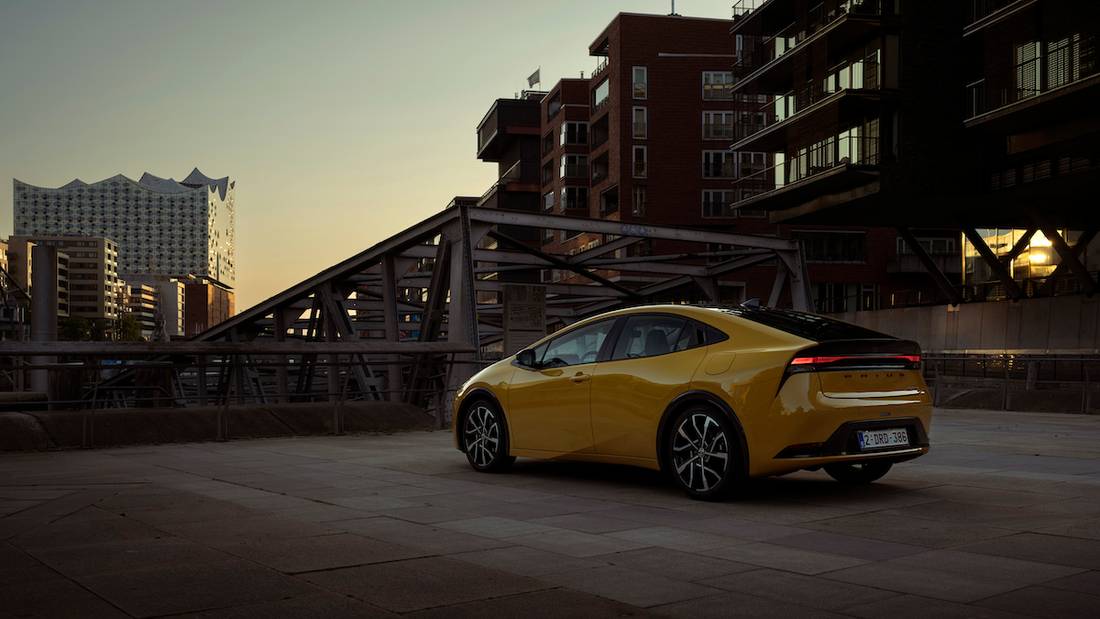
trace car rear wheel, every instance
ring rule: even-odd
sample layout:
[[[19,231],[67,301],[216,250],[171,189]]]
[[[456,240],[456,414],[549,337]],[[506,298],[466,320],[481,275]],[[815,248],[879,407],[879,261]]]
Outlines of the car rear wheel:
[[[677,416],[673,423],[668,449],[669,470],[676,482],[692,498],[704,500],[719,500],[726,497],[736,484],[740,475],[738,464],[738,442],[732,426],[724,416],[710,408],[689,408]]]
[[[850,484],[868,484],[878,480],[888,473],[892,466],[892,462],[884,461],[867,461],[869,462],[832,464],[823,466],[826,473],[839,482]]]
[[[497,472],[505,470],[514,462],[515,458],[509,455],[508,444],[508,435],[503,414],[496,405],[487,400],[478,400],[472,404],[463,421],[463,445],[469,463],[475,470],[483,472]]]

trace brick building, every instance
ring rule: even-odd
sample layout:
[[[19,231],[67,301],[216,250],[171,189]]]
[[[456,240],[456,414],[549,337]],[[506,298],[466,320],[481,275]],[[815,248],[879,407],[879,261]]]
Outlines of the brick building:
[[[561,79],[546,93],[526,93],[517,100],[498,100],[478,128],[479,158],[498,163],[500,180],[482,197],[481,205],[630,222],[719,228],[725,231],[798,238],[804,242],[819,311],[844,311],[931,301],[935,286],[893,229],[871,229],[853,224],[828,230],[812,224],[785,226],[773,223],[756,195],[769,193],[758,181],[776,170],[776,140],[734,149],[729,146],[775,126],[774,95],[737,84],[741,55],[736,20],[619,13],[587,49],[597,66],[589,77]],[[741,271],[737,279],[720,281],[720,295],[727,302],[766,296],[775,278],[773,267],[766,265]],[[605,242],[599,235],[546,230],[540,242],[546,251],[574,254]],[[917,235],[950,273],[960,273],[958,237],[944,237],[938,232],[917,231]],[[639,242],[625,251],[633,254],[678,251],[668,242],[656,248]],[[621,271],[603,273],[612,279],[645,282],[647,274]],[[728,248],[713,247],[698,259],[715,262],[729,258]],[[546,271],[546,281],[580,281],[569,271]],[[532,186],[532,151],[538,152],[537,191]],[[777,71],[791,79],[799,70],[788,66]],[[680,290],[678,297],[693,298],[694,290]],[[540,95],[538,119],[531,113]]]

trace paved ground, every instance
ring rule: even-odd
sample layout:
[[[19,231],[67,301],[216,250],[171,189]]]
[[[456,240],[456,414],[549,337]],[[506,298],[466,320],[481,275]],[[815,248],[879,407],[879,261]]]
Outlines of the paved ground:
[[[483,616],[816,616],[899,617],[954,616],[1097,616],[1100,611],[1100,417],[941,411],[935,421],[933,455],[898,467],[881,484],[852,490],[810,472],[754,484],[742,499],[717,505],[690,501],[654,474],[626,468],[523,461],[508,475],[473,474],[444,433],[270,440],[0,456],[0,615],[156,616],[194,613],[199,616]]]

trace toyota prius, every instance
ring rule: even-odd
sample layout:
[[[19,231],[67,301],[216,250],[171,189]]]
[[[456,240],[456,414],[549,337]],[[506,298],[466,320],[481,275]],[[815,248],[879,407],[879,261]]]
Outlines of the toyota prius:
[[[927,454],[932,404],[921,371],[921,352],[917,344],[829,318],[795,311],[749,306],[715,307],[656,305],[614,311],[578,322],[479,372],[460,388],[453,407],[455,443],[476,471],[503,471],[518,457],[628,464],[664,471],[692,498],[717,499],[727,495],[747,478],[821,469],[841,483],[871,483],[886,474],[894,464]]]

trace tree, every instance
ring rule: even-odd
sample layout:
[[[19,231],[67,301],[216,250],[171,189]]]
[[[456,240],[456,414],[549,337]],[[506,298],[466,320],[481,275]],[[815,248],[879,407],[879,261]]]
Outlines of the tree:
[[[141,330],[141,326],[137,319],[132,314],[125,314],[119,319],[118,326],[118,339],[121,341],[144,341]]]
[[[66,341],[87,341],[92,339],[92,323],[87,319],[79,317],[69,317],[61,319],[59,326],[59,339]]]

